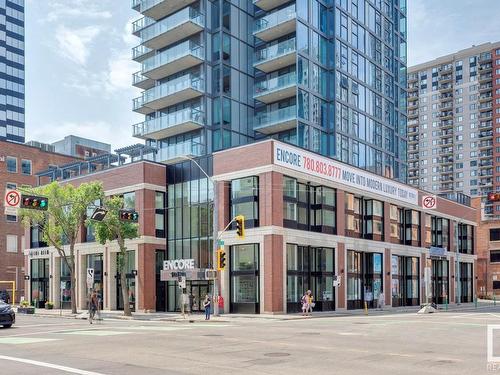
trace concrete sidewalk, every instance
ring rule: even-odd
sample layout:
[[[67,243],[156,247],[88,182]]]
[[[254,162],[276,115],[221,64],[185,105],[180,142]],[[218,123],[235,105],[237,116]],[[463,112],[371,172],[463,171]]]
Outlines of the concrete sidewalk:
[[[212,316],[209,322],[228,322],[243,321],[249,319],[290,320],[354,316],[365,316],[365,310],[343,310],[341,311],[314,312],[312,316],[304,317],[301,313],[283,314],[225,314],[218,316]],[[179,313],[168,313],[164,312],[146,313],[134,312],[131,317],[127,317],[123,316],[123,311],[111,311],[107,310],[101,312],[102,319],[125,320],[183,322],[207,322],[203,313],[189,314],[184,317]],[[474,303],[460,304],[461,305],[452,304],[447,306],[443,305],[438,305],[438,312],[463,312],[480,311],[485,308],[498,308],[500,312],[500,305],[488,300],[480,300],[476,307]],[[68,310],[58,310],[36,309],[34,316],[47,317],[59,317],[71,319],[85,319],[89,316],[86,311],[78,311],[78,314],[73,314]],[[373,316],[410,313],[415,313],[420,309],[419,305],[414,307],[387,307],[382,310],[368,309],[368,316]]]

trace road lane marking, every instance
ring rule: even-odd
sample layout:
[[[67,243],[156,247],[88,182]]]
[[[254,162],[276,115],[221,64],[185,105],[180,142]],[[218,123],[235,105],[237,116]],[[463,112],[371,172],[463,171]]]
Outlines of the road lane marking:
[[[20,337],[4,337],[0,338],[0,344],[8,344],[13,345],[28,344],[46,342],[52,341],[56,341],[57,339],[34,338],[24,337],[22,338]]]
[[[59,334],[72,335],[94,336],[112,336],[126,334],[130,334],[131,332],[116,331],[96,330],[74,330],[76,331],[71,331],[59,332]]]
[[[17,362],[28,364],[36,366],[49,368],[67,372],[70,373],[82,375],[103,375],[105,374],[95,372],[78,369],[49,363],[27,359],[7,356],[0,355],[0,360],[12,361]]]

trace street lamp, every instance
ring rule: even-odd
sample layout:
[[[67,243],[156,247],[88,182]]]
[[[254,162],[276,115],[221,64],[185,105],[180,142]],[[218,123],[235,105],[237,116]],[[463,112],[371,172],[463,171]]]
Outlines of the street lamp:
[[[190,157],[186,155],[180,156],[185,159],[189,160],[194,163],[213,185],[213,217],[212,221],[213,227],[213,254],[211,262],[209,257],[209,267],[215,269],[215,265],[217,264],[218,234],[218,222],[217,187],[217,183],[200,165],[197,161]],[[214,280],[214,291],[212,300],[214,308],[214,315],[217,316],[219,315],[218,306],[218,302],[215,301],[215,297],[218,297],[218,285],[217,280]]]

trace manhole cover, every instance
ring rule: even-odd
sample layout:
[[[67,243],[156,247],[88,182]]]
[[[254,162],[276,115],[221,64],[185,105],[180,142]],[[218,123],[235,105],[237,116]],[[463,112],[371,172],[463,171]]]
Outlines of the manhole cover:
[[[265,353],[264,356],[271,357],[283,357],[290,356],[290,354],[288,353]]]
[[[224,335],[216,334],[205,334],[207,335],[203,335],[201,336],[208,337],[221,337]]]

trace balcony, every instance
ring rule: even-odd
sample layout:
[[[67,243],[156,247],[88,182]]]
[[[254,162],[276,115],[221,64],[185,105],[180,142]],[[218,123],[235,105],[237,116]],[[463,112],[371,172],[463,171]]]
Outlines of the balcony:
[[[441,129],[445,129],[453,127],[453,121],[451,120],[444,120],[440,122],[440,127]]]
[[[142,75],[141,72],[137,72],[133,74],[133,86],[145,90],[149,89],[153,87],[155,83],[154,80],[151,79]]]
[[[140,36],[140,31],[146,27],[150,26],[151,25],[155,22],[154,19],[147,17],[142,17],[132,23],[132,34],[138,37]]]
[[[489,64],[481,65],[478,70],[480,74],[483,73],[491,72],[493,67],[491,63],[487,63]]]
[[[269,42],[296,31],[296,19],[295,4],[288,7],[271,13],[255,21],[254,30],[253,35],[261,40]]]
[[[485,139],[492,138],[493,136],[493,131],[483,131],[479,132],[479,138],[481,139]]]
[[[478,89],[480,93],[484,93],[492,90],[492,84],[491,82],[489,83],[479,85],[479,87]]]
[[[156,160],[163,163],[168,164],[174,164],[181,161],[186,160],[186,158],[190,158],[202,156],[204,151],[203,145],[199,143],[198,143],[191,140],[187,141],[167,146],[167,147],[158,149],[158,152],[156,156]]]
[[[441,101],[445,101],[449,100],[453,98],[453,94],[451,93],[445,93],[447,94],[442,94],[439,96],[439,100]]]
[[[493,152],[490,150],[488,151],[483,151],[479,153],[479,158],[482,159],[487,159],[492,157],[493,156]]]
[[[416,73],[410,73],[412,74],[408,74],[407,78],[407,82],[409,83],[413,83],[418,81],[418,74]]]
[[[260,50],[256,51],[255,56],[255,61],[254,66],[255,68],[267,73],[278,70],[282,68],[296,63],[296,38],[292,38],[285,41],[272,45]]]
[[[272,78],[256,83],[255,90],[254,99],[267,104],[279,101],[296,95],[297,89],[297,78],[295,72],[291,72],[277,77]]]
[[[439,190],[442,192],[451,191],[453,190],[453,183],[444,183],[439,186]]]
[[[441,75],[445,75],[450,73],[454,70],[453,69],[451,65],[445,65],[447,66],[443,66],[438,69],[438,74]]]
[[[480,112],[491,111],[493,106],[491,102],[487,103],[483,103],[478,106],[478,108]]]
[[[141,97],[135,98],[133,102],[133,110],[139,113],[145,114],[149,114],[166,107],[174,105],[203,95],[204,91],[204,82],[202,78],[188,74],[167,82],[143,92]]]
[[[478,81],[480,84],[485,83],[491,81],[493,76],[491,72],[489,73],[484,73],[479,75]]]
[[[441,155],[452,155],[453,153],[453,148],[451,147],[446,147],[448,148],[443,148],[438,152],[440,156]]]
[[[164,115],[160,117],[137,124],[133,125],[133,136],[138,138],[158,140],[195,130],[203,127],[205,122],[204,115],[202,112],[191,108],[187,108],[182,110]]]
[[[443,103],[439,105],[439,109],[444,110],[451,110],[453,107],[453,102],[451,101],[447,101],[449,102],[443,102]]]
[[[483,160],[479,163],[479,167],[482,168],[488,168],[493,166],[493,164],[492,160]]]
[[[133,6],[133,8],[141,13],[146,16],[158,20],[163,18],[185,7],[190,4],[194,3],[197,0],[138,0],[140,1],[135,0],[136,6]]]
[[[142,45],[141,45],[134,47],[132,50],[132,59],[137,62],[141,62],[146,59],[154,55],[154,50],[146,47]]]
[[[487,52],[488,53],[483,53],[480,55],[478,60],[480,64],[484,64],[489,63],[492,61],[492,57],[491,53]]]
[[[407,112],[408,118],[414,118],[418,117],[419,113],[419,111],[417,110],[410,110]]]
[[[488,129],[488,130],[492,128],[492,121],[490,120],[491,121],[487,121],[481,122],[478,128],[483,130]]]
[[[489,141],[483,141],[479,142],[478,146],[480,149],[489,148],[493,146],[493,142],[491,140]]]
[[[439,114],[441,120],[453,119],[453,111],[444,111]]]
[[[418,108],[419,104],[418,101],[410,101],[412,102],[408,102],[408,109]]]
[[[487,102],[492,100],[492,94],[491,92],[489,93],[481,94],[479,97],[479,101],[480,103]]]
[[[412,84],[408,85],[408,92],[411,92],[418,91],[418,84]]]
[[[417,136],[409,136],[408,139],[408,143],[418,143],[419,139],[419,137]]]
[[[253,0],[253,4],[262,9],[266,11],[269,11],[275,8],[288,2],[290,0]]]
[[[439,137],[443,138],[452,137],[453,135],[453,130],[451,129],[447,130],[443,130],[438,133]]]
[[[158,49],[165,47],[202,31],[204,27],[204,16],[194,8],[188,7],[150,26],[145,28],[140,32],[140,36],[144,45],[149,48]]]
[[[453,77],[452,78],[452,74],[445,74],[447,75],[443,75],[438,78],[438,81],[441,83],[451,82]]]
[[[439,91],[442,92],[448,92],[453,90],[453,85],[450,83],[446,83],[444,84],[440,84],[439,87]]]
[[[479,114],[479,119],[480,121],[484,121],[491,120],[492,118],[492,111],[488,111],[490,112],[484,112]]]
[[[187,41],[180,44],[150,58],[144,61],[142,65],[142,74],[154,80],[158,80],[203,63],[204,59],[204,48],[191,41]]]
[[[256,115],[254,121],[254,130],[264,134],[270,134],[292,129],[297,126],[297,112],[296,106],[291,106],[269,112],[263,112]]]
[[[408,135],[413,134],[419,133],[417,132],[419,131],[418,127],[409,127],[408,130]]]
[[[413,101],[418,100],[419,96],[418,94],[412,93],[413,94],[408,94],[408,101]]]

